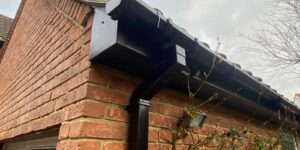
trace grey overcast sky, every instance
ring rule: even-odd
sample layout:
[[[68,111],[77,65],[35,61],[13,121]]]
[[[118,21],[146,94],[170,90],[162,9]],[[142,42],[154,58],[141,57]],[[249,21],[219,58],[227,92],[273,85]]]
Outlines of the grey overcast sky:
[[[18,8],[21,0],[0,0],[0,14],[2,14],[9,17],[14,18]]]
[[[215,47],[217,37],[219,37],[222,44],[220,52],[226,54],[229,60],[236,63],[241,64],[242,68],[251,71],[254,75],[262,78],[264,83],[268,84],[282,94],[291,100],[293,100],[295,93],[300,92],[299,85],[300,85],[299,78],[297,79],[294,75],[277,73],[280,71],[270,69],[266,72],[262,67],[265,63],[259,56],[249,53],[245,49],[250,43],[240,35],[251,35],[253,30],[250,29],[260,26],[260,19],[267,16],[264,15],[268,8],[269,0],[144,0],[153,7],[160,9],[166,17],[170,17],[174,22],[183,27],[191,34],[197,37],[202,41],[210,44],[212,48]]]
[[[191,34],[197,37],[202,41],[209,43],[213,49],[216,42],[217,37],[219,37],[222,45],[220,52],[226,54],[230,61],[241,64],[243,68],[252,71],[254,75],[263,78],[263,82],[269,84],[280,93],[292,100],[295,92],[300,92],[299,88],[300,80],[290,75],[277,73],[277,71],[265,72],[259,66],[264,65],[264,62],[256,55],[250,54],[241,48],[248,45],[248,41],[247,41],[239,35],[246,35],[251,34],[251,27],[255,27],[259,26],[259,18],[263,17],[264,12],[268,5],[268,0],[144,0],[150,5],[163,11],[166,16],[171,18],[174,22],[183,27]],[[0,0],[0,13],[13,18],[14,17],[20,2],[20,0]]]

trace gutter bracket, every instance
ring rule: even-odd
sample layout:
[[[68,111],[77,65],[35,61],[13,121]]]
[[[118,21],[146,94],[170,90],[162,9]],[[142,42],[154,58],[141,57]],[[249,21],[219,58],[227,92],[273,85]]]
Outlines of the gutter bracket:
[[[183,53],[185,50],[179,46],[176,45],[171,48],[167,50],[164,56],[165,59],[161,62],[161,64],[154,73],[153,75],[146,79],[137,87],[133,93],[130,101],[130,105],[126,109],[130,112],[129,126],[130,124],[129,131],[129,149],[140,150],[148,150],[148,132],[149,106],[150,106],[149,102],[158,92],[162,87],[167,80],[169,74],[176,70],[177,70],[179,66],[181,70],[186,68],[185,57]]]

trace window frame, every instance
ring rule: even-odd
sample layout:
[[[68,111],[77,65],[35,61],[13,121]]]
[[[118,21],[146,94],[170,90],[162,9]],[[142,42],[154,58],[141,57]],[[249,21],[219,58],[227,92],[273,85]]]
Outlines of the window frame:
[[[2,148],[0,147],[1,150],[55,150],[58,142],[58,129],[54,129],[54,130],[43,132],[39,132],[29,135],[24,136],[10,140],[4,142]]]

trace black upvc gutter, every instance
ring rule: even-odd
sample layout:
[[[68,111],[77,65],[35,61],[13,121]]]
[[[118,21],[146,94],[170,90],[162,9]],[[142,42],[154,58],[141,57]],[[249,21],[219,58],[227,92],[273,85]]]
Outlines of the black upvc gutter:
[[[215,55],[206,45],[200,42],[189,34],[183,29],[179,27],[175,24],[169,19],[165,18],[161,12],[152,8],[146,4],[141,0],[111,0],[107,5],[106,10],[108,14],[113,18],[111,19],[119,20],[123,18],[123,16],[128,16],[127,18],[135,20],[140,20],[146,28],[153,28],[162,34],[165,34],[175,43],[187,50],[187,54],[190,53],[191,60],[195,60],[199,63],[208,65],[209,67],[212,59]],[[257,93],[261,93],[263,90],[263,95],[271,101],[271,105],[273,103],[279,105],[275,109],[280,109],[284,112],[284,106],[288,107],[290,112],[300,115],[300,109],[288,101],[283,97],[261,83],[256,79],[250,75],[246,73],[232,63],[224,59],[216,68],[215,67],[216,72],[226,75],[233,80],[241,85],[242,85]],[[201,59],[197,58],[201,55]]]
[[[208,46],[190,35],[183,29],[175,25],[171,20],[164,17],[161,12],[150,7],[142,1],[138,0],[110,0],[105,9],[99,8],[95,8],[95,15],[93,25],[90,59],[94,62],[98,62],[138,76],[145,80],[134,92],[131,99],[131,103],[128,109],[130,112],[130,139],[134,144],[134,149],[147,149],[148,119],[149,101],[163,84],[186,92],[186,73],[185,68],[189,68],[193,76],[191,83],[191,88],[196,88],[203,82],[202,78],[197,76],[197,72],[207,72],[212,64],[212,60],[215,58],[223,60],[215,68],[213,73],[206,84],[203,94],[218,91],[223,97],[230,96],[235,97],[225,104],[240,111],[251,111],[256,110],[258,114],[264,118],[270,118],[276,116],[278,110],[282,112],[288,110],[290,114],[299,115],[300,111],[296,106],[286,101],[278,94],[268,87],[264,85],[232,63],[218,56],[210,50]],[[258,97],[261,97],[260,102],[257,102]],[[239,89],[242,89],[237,93],[235,92]],[[283,121],[275,119],[278,122]]]

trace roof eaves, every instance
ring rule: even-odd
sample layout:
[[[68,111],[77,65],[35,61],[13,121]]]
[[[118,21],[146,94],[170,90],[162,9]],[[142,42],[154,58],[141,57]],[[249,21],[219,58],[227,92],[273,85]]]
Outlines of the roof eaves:
[[[214,52],[204,45],[196,40],[197,39],[192,36],[180,27],[175,24],[169,19],[165,18],[161,12],[153,8],[145,3],[141,0],[137,0],[133,2],[132,6],[129,10],[128,6],[130,2],[126,0],[111,0],[106,7],[106,13],[114,20],[118,20],[121,16],[124,20],[125,15],[131,14],[126,19],[135,17],[137,18],[132,19],[133,23],[141,20],[143,20],[139,22],[144,25],[146,24],[150,27],[155,26],[156,30],[165,31],[163,30],[169,31],[169,28],[172,28],[172,34],[177,36],[172,36],[172,40],[180,46],[187,50],[191,49],[194,51],[190,53],[200,54],[204,57],[214,58],[214,56],[219,57],[222,61],[219,66],[222,72],[228,73],[231,75],[230,79],[235,82],[241,85],[246,87],[250,91],[256,92],[256,94],[260,94],[263,90],[263,95],[270,100],[271,105],[279,104],[278,109],[282,109],[288,106],[293,111],[294,111],[296,115],[300,115],[300,111],[299,107],[293,104],[286,98],[280,95],[277,91],[262,83],[262,79],[257,77],[253,76],[251,72],[242,69],[237,65],[227,60],[225,56],[216,55]],[[195,54],[190,57],[201,64],[204,60],[198,60]],[[275,109],[275,107],[266,104],[269,109]],[[157,18],[159,18],[157,24],[156,22]],[[127,23],[131,20],[126,20]],[[135,6],[137,8],[131,8]],[[169,37],[170,33],[168,32]]]

